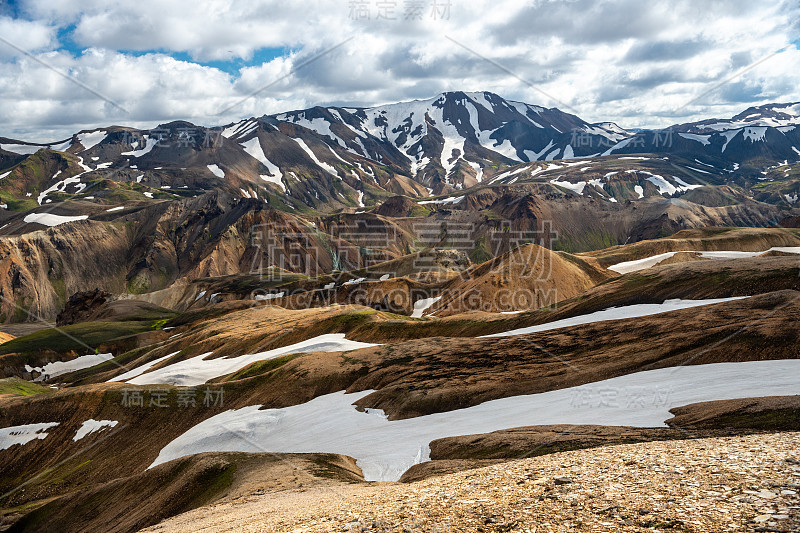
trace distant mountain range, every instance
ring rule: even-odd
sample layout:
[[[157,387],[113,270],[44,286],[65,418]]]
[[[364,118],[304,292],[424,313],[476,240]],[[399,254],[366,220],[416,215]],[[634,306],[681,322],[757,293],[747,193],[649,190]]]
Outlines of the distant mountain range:
[[[0,137],[0,198],[10,209],[34,207],[27,199],[36,198],[37,205],[58,200],[59,194],[75,195],[100,177],[153,189],[148,198],[167,188],[194,192],[222,188],[247,197],[270,198],[290,209],[328,211],[373,203],[393,194],[421,197],[445,194],[475,186],[520,163],[626,154],[672,154],[736,177],[754,178],[771,166],[800,159],[800,104],[771,104],[751,108],[730,119],[710,119],[655,131],[628,131],[611,122],[589,123],[570,113],[505,99],[490,92],[447,92],[430,99],[365,108],[319,107],[244,120],[215,129],[178,121],[147,130],[113,126],[78,132],[72,138],[48,144],[36,144]]]

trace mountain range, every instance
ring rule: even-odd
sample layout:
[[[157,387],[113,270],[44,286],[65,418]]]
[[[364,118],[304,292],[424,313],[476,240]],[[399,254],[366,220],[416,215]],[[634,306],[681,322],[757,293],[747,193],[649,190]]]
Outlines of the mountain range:
[[[796,227],[799,223],[800,167],[799,104],[771,104],[749,109],[730,119],[711,119],[654,131],[628,131],[611,122],[589,123],[570,113],[504,99],[493,93],[448,92],[430,99],[365,108],[320,107],[248,119],[214,128],[176,121],[145,131],[116,125],[78,132],[70,138],[42,145],[0,137],[0,232],[10,237],[0,238],[0,322],[20,322],[36,317],[53,319],[75,292],[97,289],[117,294],[147,294],[164,290],[179,291],[203,278],[256,274],[278,268],[289,273],[315,276],[363,269],[379,263],[408,272],[407,258],[445,248],[455,255],[433,259],[475,266],[528,242],[571,253],[671,235],[680,230],[711,226]],[[257,237],[264,229],[285,236],[266,250]],[[384,270],[359,276],[369,280],[392,272]]]
[[[611,122],[590,123],[563,111],[508,100],[489,92],[447,92],[430,99],[365,108],[320,107],[252,118],[215,128],[177,121],[146,131],[116,125],[78,132],[69,139],[39,145],[0,137],[0,198],[10,209],[32,207],[32,198],[38,205],[57,201],[60,195],[96,197],[97,187],[86,188],[95,180],[108,179],[145,196],[184,195],[221,188],[242,196],[262,198],[287,209],[328,211],[374,204],[395,193],[416,198],[450,193],[494,181],[502,173],[522,163],[644,153],[681,157],[695,166],[694,173],[721,176],[745,185],[768,167],[800,159],[800,104],[771,104],[750,108],[730,119],[712,119],[651,131],[628,131]]]

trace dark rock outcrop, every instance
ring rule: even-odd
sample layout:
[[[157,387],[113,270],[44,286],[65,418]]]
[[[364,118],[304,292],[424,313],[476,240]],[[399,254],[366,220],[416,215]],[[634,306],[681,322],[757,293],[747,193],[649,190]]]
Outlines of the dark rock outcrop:
[[[111,294],[98,288],[93,289],[95,290],[79,292],[72,295],[67,302],[64,310],[57,315],[56,322],[58,326],[63,326],[87,320],[91,315],[94,310],[106,303],[111,296]]]

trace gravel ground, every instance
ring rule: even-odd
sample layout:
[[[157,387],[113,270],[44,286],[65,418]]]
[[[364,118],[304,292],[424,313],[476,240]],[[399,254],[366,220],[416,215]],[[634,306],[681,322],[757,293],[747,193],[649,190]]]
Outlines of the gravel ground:
[[[409,484],[334,485],[330,487],[255,496],[201,508],[163,522],[146,531],[353,532],[559,532],[678,531],[703,532],[744,531],[783,532],[800,531],[800,433],[788,432],[765,435],[632,444],[560,453],[490,466]]]

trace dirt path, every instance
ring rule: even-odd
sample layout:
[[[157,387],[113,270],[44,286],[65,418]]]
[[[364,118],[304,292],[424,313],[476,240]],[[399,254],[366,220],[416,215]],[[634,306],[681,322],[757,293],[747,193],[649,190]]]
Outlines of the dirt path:
[[[775,434],[624,445],[560,453],[467,471],[415,483],[362,485],[255,496],[201,508],[169,520],[145,531],[170,532],[174,531],[321,532],[339,531],[380,532],[542,532],[583,531],[602,532],[659,530],[701,532],[744,531],[798,531],[800,521],[800,433]]]

